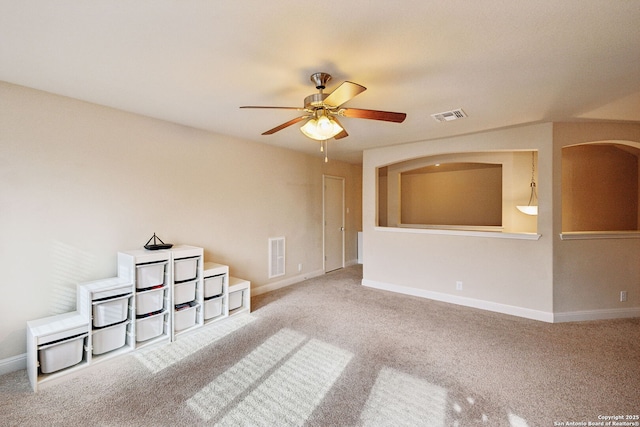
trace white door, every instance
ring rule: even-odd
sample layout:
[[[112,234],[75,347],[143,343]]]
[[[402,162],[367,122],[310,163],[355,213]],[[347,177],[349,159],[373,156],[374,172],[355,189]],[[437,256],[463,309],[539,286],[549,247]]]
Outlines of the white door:
[[[344,178],[323,175],[323,203],[324,235],[323,239],[324,243],[324,269],[326,273],[344,267]]]

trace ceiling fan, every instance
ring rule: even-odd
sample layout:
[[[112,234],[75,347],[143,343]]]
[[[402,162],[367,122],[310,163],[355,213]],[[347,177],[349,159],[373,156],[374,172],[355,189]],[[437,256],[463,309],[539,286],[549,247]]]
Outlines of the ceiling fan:
[[[367,89],[363,86],[346,80],[328,95],[323,92],[328,81],[332,78],[330,74],[322,72],[311,74],[310,79],[315,85],[319,92],[308,96],[304,100],[304,107],[243,106],[239,108],[285,109],[303,111],[303,115],[275,127],[262,133],[262,135],[270,135],[297,123],[306,120],[306,122],[300,129],[305,136],[318,141],[325,141],[332,138],[337,139],[346,138],[348,134],[337,117],[358,118],[401,123],[406,119],[406,113],[350,108],[343,108],[342,105]]]

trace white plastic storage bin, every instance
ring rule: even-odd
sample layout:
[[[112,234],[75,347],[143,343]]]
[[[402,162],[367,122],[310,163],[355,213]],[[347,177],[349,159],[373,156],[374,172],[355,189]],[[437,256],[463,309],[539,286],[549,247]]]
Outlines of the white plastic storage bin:
[[[162,310],[164,306],[164,294],[165,288],[160,288],[151,290],[140,292],[136,294],[136,315],[139,315],[151,313]]]
[[[136,266],[136,289],[143,289],[165,284],[164,283],[165,277],[165,262],[161,263],[140,264]]]
[[[223,297],[214,298],[208,299],[204,301],[204,319],[206,320],[222,315],[223,311]]]
[[[177,332],[186,329],[195,325],[196,321],[196,311],[197,305],[193,304],[185,308],[176,308],[174,315],[174,330]]]
[[[83,352],[84,340],[87,335],[85,334],[80,336],[72,338],[59,342],[41,346],[38,352],[38,356],[41,372],[44,374],[55,372],[75,365],[81,362],[83,358]]]
[[[241,290],[229,293],[229,310],[231,311],[242,307],[243,305],[244,294],[245,290]]]
[[[208,298],[216,296],[223,293],[224,280],[225,274],[218,275],[204,278],[204,298]]]
[[[139,319],[136,320],[136,341],[139,342],[146,341],[159,336],[163,334],[164,330],[164,312],[159,314]]]
[[[195,300],[196,292],[196,281],[191,281],[174,285],[174,305],[186,303]]]
[[[197,276],[197,267],[198,257],[191,257],[193,258],[175,259],[174,262],[174,282],[181,282],[195,279]]]
[[[93,327],[103,327],[124,321],[127,317],[128,301],[129,295],[118,298],[94,303],[93,308]]]
[[[92,355],[98,355],[123,347],[126,342],[126,335],[127,323],[120,323],[122,324],[113,325],[105,328],[94,330],[92,337]]]

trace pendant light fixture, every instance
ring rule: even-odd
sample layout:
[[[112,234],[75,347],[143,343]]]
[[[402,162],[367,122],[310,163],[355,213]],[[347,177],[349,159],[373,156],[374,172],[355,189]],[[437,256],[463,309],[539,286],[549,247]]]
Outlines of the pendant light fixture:
[[[530,215],[538,215],[537,195],[535,179],[535,155],[533,151],[531,152],[532,160],[532,171],[530,187],[531,187],[531,191],[529,201],[527,206],[521,205],[516,206],[519,211],[525,214]]]

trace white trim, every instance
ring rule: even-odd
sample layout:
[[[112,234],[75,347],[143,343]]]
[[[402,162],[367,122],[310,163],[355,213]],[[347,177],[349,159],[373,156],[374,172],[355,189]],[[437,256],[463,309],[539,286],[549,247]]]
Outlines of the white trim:
[[[636,231],[624,231],[616,232],[612,231],[606,232],[601,232],[596,231],[592,232],[566,232],[560,234],[560,240],[583,240],[606,239],[640,239],[640,232]]]
[[[317,270],[312,272],[311,272],[300,275],[295,276],[282,280],[275,282],[269,283],[259,286],[251,288],[251,295],[254,296],[266,293],[272,291],[295,284],[303,281],[309,279],[320,276],[324,274],[324,270]]]
[[[377,231],[422,234],[445,235],[449,235],[475,237],[483,237],[507,239],[532,240],[539,240],[541,236],[540,234],[532,233],[513,233],[494,231],[478,231],[464,230],[442,229],[407,228],[397,227],[381,227],[377,226],[373,229]]]
[[[15,356],[14,356],[0,360],[0,375],[6,374],[12,372],[18,371],[19,370],[26,369],[27,365],[27,354],[25,353]]]
[[[430,224],[417,224],[401,223],[397,225],[400,228],[412,228],[416,229],[439,230],[448,230],[465,231],[469,231],[502,232],[504,227],[500,226],[480,226],[458,225]]]
[[[629,318],[640,317],[640,307],[631,307],[633,308],[611,309],[601,309],[581,311],[554,313],[554,323],[583,321],[596,320],[603,320],[610,319]]]
[[[463,297],[420,289],[363,279],[361,284],[367,287],[420,297],[453,304],[485,310],[541,321],[552,323],[554,319],[553,313],[521,307],[497,303],[489,301]]]

